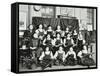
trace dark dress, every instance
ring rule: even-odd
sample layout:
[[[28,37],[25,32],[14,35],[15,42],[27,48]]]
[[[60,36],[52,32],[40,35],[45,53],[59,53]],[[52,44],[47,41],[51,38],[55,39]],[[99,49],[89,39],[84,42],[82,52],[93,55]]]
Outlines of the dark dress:
[[[46,39],[46,43],[45,41],[46,46],[50,47],[51,45],[51,38],[50,40]]]
[[[28,49],[30,46],[30,40],[34,38],[33,37],[34,31],[30,32],[31,31],[27,30],[24,32],[23,39],[23,45],[24,43],[27,47]]]
[[[90,66],[95,64],[94,60],[88,56],[90,55],[88,54],[84,54],[83,52],[82,56],[84,56],[82,58],[78,58],[78,64],[85,66]]]
[[[34,31],[30,32],[29,30],[26,30],[24,33],[23,37],[26,38],[33,38]]]
[[[66,44],[65,51],[66,49],[65,53],[67,53],[68,52],[70,47],[73,46],[71,42],[71,39],[66,39],[66,41],[65,46]]]
[[[77,53],[78,49],[77,45],[78,39],[78,35],[72,35],[72,36],[74,43],[75,44],[76,44],[73,48],[76,53]]]
[[[78,35],[73,35],[72,37],[74,41],[74,45],[75,44],[77,43]]]
[[[34,38],[30,40],[30,46],[33,47],[38,47],[39,45],[39,39],[38,38]]]
[[[50,66],[51,68],[52,61],[50,53],[51,55],[51,51],[48,55],[44,52],[45,55],[42,61],[41,66],[44,71],[45,68]]]
[[[57,65],[63,64],[63,53],[59,53],[58,51],[58,54],[56,62]]]
[[[83,40],[79,40],[78,38],[78,45],[77,43],[78,51],[78,52],[83,50]]]
[[[56,44],[57,45],[61,44],[61,39],[57,39]]]
[[[60,49],[59,48],[61,45],[61,39],[57,39],[55,44],[56,46],[56,51]]]
[[[63,40],[67,37],[64,36],[62,37],[61,38],[63,43],[65,41]]]
[[[39,34],[39,36],[43,36],[44,35],[44,31],[41,32],[38,28]]]
[[[72,65],[70,66],[76,65],[76,60],[74,59],[74,55],[72,53],[70,56],[69,54],[65,61],[65,65]]]
[[[52,47],[51,39],[52,40],[51,38],[50,40],[46,38],[45,40],[45,44],[47,44],[42,46],[42,47],[44,51],[46,47],[49,47],[51,51]]]

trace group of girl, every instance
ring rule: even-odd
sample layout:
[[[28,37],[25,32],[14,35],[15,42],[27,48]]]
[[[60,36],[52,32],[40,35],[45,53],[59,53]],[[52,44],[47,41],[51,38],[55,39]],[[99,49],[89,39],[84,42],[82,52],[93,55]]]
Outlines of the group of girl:
[[[75,64],[84,65],[88,65],[86,66],[92,65],[94,64],[94,60],[91,57],[88,51],[87,46],[85,40],[84,40],[81,32],[77,33],[76,29],[75,29],[72,31],[71,32],[67,26],[66,29],[67,30],[62,30],[60,26],[58,25],[56,30],[54,31],[51,26],[47,26],[49,27],[46,29],[44,29],[42,24],[40,24],[38,29],[34,30],[33,25],[31,25],[29,26],[29,30],[24,32],[22,43],[20,46],[21,54],[20,52],[21,56],[22,57],[30,57],[30,59],[31,61],[28,60],[29,65],[28,66],[27,64],[28,68],[33,68],[31,67],[34,61],[35,64],[39,64],[36,66],[41,66],[43,70],[44,69],[47,67],[52,67],[52,65],[65,65],[63,66],[70,65],[77,65]],[[26,54],[24,53],[26,49],[26,52],[27,50]],[[22,62],[24,58],[21,58],[22,60]]]

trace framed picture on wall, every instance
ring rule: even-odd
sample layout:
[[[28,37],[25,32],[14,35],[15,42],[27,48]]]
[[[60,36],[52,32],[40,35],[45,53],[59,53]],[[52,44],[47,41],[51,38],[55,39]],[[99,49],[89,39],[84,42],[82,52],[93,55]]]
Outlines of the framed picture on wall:
[[[98,54],[97,47],[97,7],[89,6],[81,6],[65,5],[49,4],[29,3],[18,2],[11,4],[11,72],[18,73],[40,72],[57,71],[77,70],[88,69],[97,69],[98,65],[97,64],[97,52]],[[88,14],[88,11],[92,11],[90,12]]]

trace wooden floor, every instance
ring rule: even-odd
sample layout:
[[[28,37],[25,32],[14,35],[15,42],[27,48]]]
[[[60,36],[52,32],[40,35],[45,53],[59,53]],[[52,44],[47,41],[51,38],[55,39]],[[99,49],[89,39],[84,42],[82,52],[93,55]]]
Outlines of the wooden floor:
[[[69,69],[82,68],[88,68],[88,66],[74,65],[76,66],[53,66],[51,67],[52,68],[48,67],[43,70],[49,70],[62,69]],[[28,69],[24,67],[19,66],[21,67],[19,67],[19,71],[31,71],[42,70],[41,67],[37,67],[34,65],[33,64],[32,69]],[[95,65],[93,66],[89,66],[92,67],[97,67]]]

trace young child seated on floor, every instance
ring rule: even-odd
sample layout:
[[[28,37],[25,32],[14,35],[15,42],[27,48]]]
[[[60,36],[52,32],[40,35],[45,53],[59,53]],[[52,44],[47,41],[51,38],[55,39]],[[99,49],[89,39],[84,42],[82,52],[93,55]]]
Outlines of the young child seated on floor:
[[[53,61],[53,56],[52,51],[50,51],[49,47],[46,47],[45,51],[43,51],[39,59],[41,62],[40,63],[41,67],[43,70],[47,67],[52,67],[52,62],[53,64],[52,59]]]
[[[61,65],[62,65],[65,59],[65,53],[62,47],[60,45],[58,52],[57,50],[54,56],[55,61],[56,59],[56,64]]]
[[[82,51],[79,51],[77,57],[78,55],[78,64],[86,66],[89,66],[94,65],[94,60],[89,56],[92,54],[88,53],[88,52],[87,48],[84,44],[83,49]]]
[[[65,65],[76,65],[76,59],[77,61],[76,56],[76,54],[73,49],[73,47],[70,47],[69,51],[66,53],[65,58],[66,58],[65,61]]]

